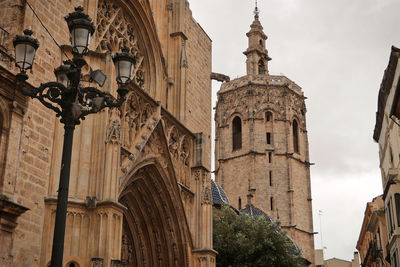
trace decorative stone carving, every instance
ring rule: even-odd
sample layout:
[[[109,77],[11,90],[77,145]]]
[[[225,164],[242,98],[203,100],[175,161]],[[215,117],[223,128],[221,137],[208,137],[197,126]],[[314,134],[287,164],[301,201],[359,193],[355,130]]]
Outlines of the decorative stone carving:
[[[167,168],[168,164],[167,157],[161,143],[160,139],[153,135],[149,138],[149,139],[143,151],[144,155],[143,154],[144,158],[157,158],[157,159],[160,164],[164,169]]]
[[[168,148],[173,162],[178,181],[190,189],[190,171],[191,159],[193,154],[192,152],[194,148],[194,138],[193,138],[182,130],[174,121],[170,120],[165,116],[162,118],[164,127],[166,129],[166,136],[168,144]]]
[[[127,267],[130,266],[134,266],[134,255],[135,253],[132,239],[128,233],[127,232],[126,227],[127,226],[123,227],[122,243],[121,246],[121,266]]]
[[[150,121],[148,120],[154,116],[155,110],[155,106],[150,103],[143,98],[139,96],[136,92],[130,92],[125,103],[122,108],[122,112],[123,116],[121,119],[123,123],[123,146],[127,149],[132,152],[134,151],[133,147],[137,145],[139,142],[134,143],[138,136],[147,136],[143,133],[149,130],[147,129],[143,129]],[[153,127],[152,125],[148,125],[148,127]]]
[[[120,144],[121,142],[121,126],[118,113],[120,112],[116,109],[111,109],[111,113],[110,120],[107,130],[106,139],[106,143]]]
[[[104,263],[104,259],[102,258],[91,258],[91,267],[103,267]]]
[[[133,73],[134,77],[134,82],[142,89],[144,84],[143,65],[143,56],[139,50],[137,42],[138,42],[137,37],[134,33],[135,30],[130,22],[130,15],[126,14],[125,9],[114,1],[106,0],[100,0],[98,6],[96,32],[96,38],[97,42],[96,47],[96,52],[105,53],[108,51],[119,52],[123,46],[128,47],[131,53],[137,57],[137,61],[135,65]]]

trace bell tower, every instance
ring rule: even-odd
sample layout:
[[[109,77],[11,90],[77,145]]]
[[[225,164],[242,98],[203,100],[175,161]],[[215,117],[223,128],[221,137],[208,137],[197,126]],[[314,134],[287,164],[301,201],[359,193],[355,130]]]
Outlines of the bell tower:
[[[263,28],[259,20],[259,11],[256,1],[256,6],[254,12],[254,21],[252,22],[250,31],[246,34],[248,38],[248,46],[247,50],[243,52],[247,58],[246,62],[247,66],[247,74],[250,75],[268,74],[268,62],[272,59],[268,56],[268,52],[266,46],[267,35],[263,32]]]
[[[314,257],[314,239],[310,177],[310,167],[308,137],[306,122],[306,112],[305,97],[301,87],[283,75],[271,75],[268,70],[268,63],[271,59],[268,55],[265,44],[267,37],[260,22],[258,9],[256,6],[254,19],[247,34],[249,42],[247,50],[243,53],[247,56],[247,75],[227,82],[222,83],[218,95],[215,118],[216,127],[215,152],[215,176],[217,183],[221,185],[230,201],[231,205],[239,210],[244,208],[246,199],[251,191],[251,204],[260,209],[274,220],[280,220],[280,226],[300,248],[303,256],[313,267]]]

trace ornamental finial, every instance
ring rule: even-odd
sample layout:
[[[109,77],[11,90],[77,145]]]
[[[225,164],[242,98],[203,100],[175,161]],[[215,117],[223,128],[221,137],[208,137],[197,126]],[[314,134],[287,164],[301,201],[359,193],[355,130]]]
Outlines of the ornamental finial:
[[[255,18],[258,18],[260,12],[259,11],[258,6],[258,2],[259,1],[255,0],[255,7],[254,12]]]

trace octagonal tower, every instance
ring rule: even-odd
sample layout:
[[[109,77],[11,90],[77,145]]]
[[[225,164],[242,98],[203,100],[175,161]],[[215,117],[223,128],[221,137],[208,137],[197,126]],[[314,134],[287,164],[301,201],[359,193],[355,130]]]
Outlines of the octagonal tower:
[[[216,129],[215,158],[215,170],[216,180],[224,189],[230,201],[231,205],[240,210],[245,207],[247,192],[252,191],[254,205],[260,208],[272,218],[281,222],[281,226],[301,249],[303,255],[313,266],[314,258],[314,247],[309,151],[306,123],[306,113],[305,98],[301,88],[285,76],[270,75],[268,69],[268,63],[271,59],[266,48],[267,37],[259,20],[258,10],[256,10],[254,20],[247,35],[249,41],[247,50],[243,53],[247,56],[247,75],[222,84],[219,91],[215,117]]]

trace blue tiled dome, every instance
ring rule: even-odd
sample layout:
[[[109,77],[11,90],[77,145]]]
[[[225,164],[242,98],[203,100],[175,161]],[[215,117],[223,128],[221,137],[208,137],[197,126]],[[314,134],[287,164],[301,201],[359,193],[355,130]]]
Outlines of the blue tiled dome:
[[[263,216],[268,222],[273,223],[273,221],[266,213],[261,210],[257,208],[253,205],[246,205],[246,207],[244,209],[240,210],[240,213],[249,215],[254,217]]]
[[[213,180],[211,180],[212,190],[213,205],[221,205],[225,204],[226,205],[230,205],[228,198],[226,195],[226,194],[222,188],[218,183]]]

